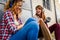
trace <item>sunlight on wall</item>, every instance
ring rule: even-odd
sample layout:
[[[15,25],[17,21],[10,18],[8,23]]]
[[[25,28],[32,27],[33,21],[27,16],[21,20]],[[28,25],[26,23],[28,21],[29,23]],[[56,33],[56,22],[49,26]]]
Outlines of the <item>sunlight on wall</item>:
[[[57,17],[58,23],[60,23],[60,10],[57,8],[56,7]]]
[[[60,3],[60,0],[57,1]]]

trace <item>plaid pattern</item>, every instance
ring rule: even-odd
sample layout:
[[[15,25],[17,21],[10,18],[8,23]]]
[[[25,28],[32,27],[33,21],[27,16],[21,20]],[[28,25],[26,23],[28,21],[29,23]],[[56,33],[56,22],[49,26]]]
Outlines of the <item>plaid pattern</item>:
[[[16,26],[14,23],[13,17],[11,12],[9,11],[5,12],[5,13],[2,19],[3,19],[1,24],[0,25],[0,40],[9,40],[9,39],[12,35],[13,34],[17,31]]]

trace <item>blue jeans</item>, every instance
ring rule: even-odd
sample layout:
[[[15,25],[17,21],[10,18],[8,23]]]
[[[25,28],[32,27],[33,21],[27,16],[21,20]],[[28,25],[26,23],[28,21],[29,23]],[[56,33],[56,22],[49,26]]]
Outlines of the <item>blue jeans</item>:
[[[29,18],[26,22],[22,29],[21,29],[9,39],[12,40],[38,40],[38,36],[39,26],[37,22],[36,23],[35,19],[31,18]]]

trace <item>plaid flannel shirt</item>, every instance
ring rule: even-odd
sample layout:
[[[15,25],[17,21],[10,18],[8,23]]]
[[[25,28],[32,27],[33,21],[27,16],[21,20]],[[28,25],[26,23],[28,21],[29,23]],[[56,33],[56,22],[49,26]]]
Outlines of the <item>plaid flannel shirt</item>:
[[[13,16],[11,12],[10,11],[6,11],[4,14],[4,15],[2,19],[3,19],[1,24],[0,25],[0,40],[9,40],[9,39],[12,35],[13,34],[17,31],[17,28],[15,24],[14,23]],[[20,22],[21,22],[21,21],[20,20]]]

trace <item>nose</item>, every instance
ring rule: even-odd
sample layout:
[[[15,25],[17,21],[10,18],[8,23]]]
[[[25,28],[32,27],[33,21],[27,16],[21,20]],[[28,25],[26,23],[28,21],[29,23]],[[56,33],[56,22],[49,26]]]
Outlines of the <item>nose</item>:
[[[22,7],[19,7],[20,10]]]

